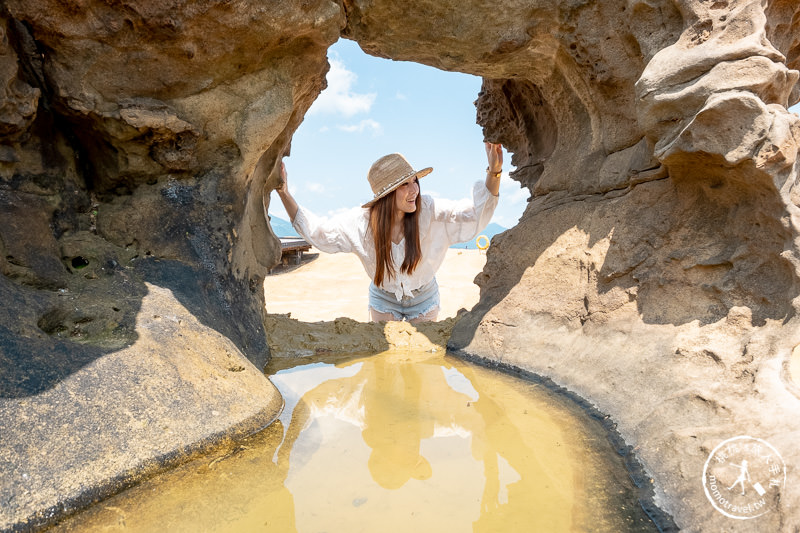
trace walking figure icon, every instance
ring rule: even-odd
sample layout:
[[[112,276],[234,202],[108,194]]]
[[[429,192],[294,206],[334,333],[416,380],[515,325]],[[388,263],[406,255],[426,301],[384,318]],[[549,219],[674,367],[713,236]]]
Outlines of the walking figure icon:
[[[744,485],[745,481],[750,482],[751,478],[748,469],[748,464],[747,460],[743,459],[741,464],[739,465],[732,463],[730,465],[740,469],[739,475],[732,485],[728,489],[729,491],[733,489],[737,484],[741,484],[741,495],[745,495],[745,487]]]

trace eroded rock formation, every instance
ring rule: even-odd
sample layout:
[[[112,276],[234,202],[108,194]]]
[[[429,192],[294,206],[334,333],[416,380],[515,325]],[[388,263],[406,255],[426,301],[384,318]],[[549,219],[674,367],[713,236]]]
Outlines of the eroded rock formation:
[[[31,431],[18,422],[33,399],[69,393],[77,377],[118,358],[139,361],[118,379],[133,392],[114,406],[157,401],[136,385],[149,357],[169,361],[203,331],[212,337],[208,368],[227,376],[231,368],[212,364],[214,357],[245,356],[259,368],[268,359],[260,281],[279,251],[262,213],[262,192],[275,186],[274,168],[308,107],[324,85],[325,49],[341,35],[355,40],[370,54],[484,76],[477,117],[488,139],[501,142],[513,153],[514,177],[531,190],[532,200],[518,226],[495,239],[481,280],[482,302],[455,325],[450,347],[543,374],[588,399],[612,418],[652,479],[656,503],[686,530],[782,530],[800,526],[800,487],[787,482],[773,511],[755,521],[733,522],[709,506],[701,482],[704,461],[715,444],[739,434],[754,434],[779,448],[787,465],[800,464],[797,387],[785,376],[791,349],[800,343],[800,230],[797,156],[800,124],[785,107],[800,100],[800,6],[793,0],[645,0],[512,2],[371,1],[254,3],[128,1],[121,3],[6,0],[0,13],[0,296],[5,304],[0,312],[0,430],[9,443],[23,443]],[[156,315],[174,317],[159,354],[143,328],[159,328]],[[47,506],[45,501],[16,506],[4,523],[22,523]],[[3,494],[18,494],[23,478],[3,476]],[[154,454],[137,447],[125,469]],[[29,423],[47,426],[54,415],[44,410]],[[149,294],[171,311],[155,312]],[[226,420],[252,420],[252,410]]]
[[[371,53],[484,76],[477,117],[489,139],[502,143],[513,153],[514,177],[532,190],[532,200],[518,226],[494,240],[480,284],[482,302],[455,326],[450,348],[538,372],[581,394],[611,416],[654,480],[655,499],[683,530],[783,530],[799,526],[800,491],[787,484],[772,512],[751,522],[737,522],[713,510],[703,491],[703,465],[711,450],[723,440],[742,434],[759,436],[780,449],[787,464],[797,464],[797,388],[784,373],[793,347],[800,342],[797,193],[800,122],[785,107],[798,101],[800,5],[790,2],[680,0],[676,1],[561,2],[485,4],[461,11],[428,1],[407,5],[349,1],[347,33]]]
[[[263,214],[262,191],[277,157],[286,151],[295,128],[325,83],[327,47],[338,38],[342,12],[333,1],[260,3],[130,1],[118,3],[9,0],[0,5],[0,292],[0,461],[0,527],[34,527],[119,488],[156,465],[217,442],[233,430],[250,432],[272,421],[281,407],[280,397],[261,372],[269,355],[264,328],[263,276],[281,255]]]

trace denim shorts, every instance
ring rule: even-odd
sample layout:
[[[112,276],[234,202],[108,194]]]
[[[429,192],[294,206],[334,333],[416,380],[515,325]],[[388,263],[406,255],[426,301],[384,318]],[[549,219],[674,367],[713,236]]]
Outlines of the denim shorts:
[[[426,314],[440,305],[440,301],[438,285],[435,278],[431,282],[418,289],[412,291],[412,296],[404,296],[402,300],[398,301],[393,293],[388,292],[371,283],[369,287],[369,307],[381,313],[391,313],[396,320],[410,320]]]

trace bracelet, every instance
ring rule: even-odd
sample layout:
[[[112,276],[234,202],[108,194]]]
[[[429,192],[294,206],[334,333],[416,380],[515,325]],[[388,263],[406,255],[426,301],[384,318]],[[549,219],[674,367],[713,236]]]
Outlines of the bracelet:
[[[494,172],[490,171],[490,169],[488,166],[486,170],[487,172],[487,174],[494,178],[497,178],[501,176],[502,170],[502,169],[498,171]]]

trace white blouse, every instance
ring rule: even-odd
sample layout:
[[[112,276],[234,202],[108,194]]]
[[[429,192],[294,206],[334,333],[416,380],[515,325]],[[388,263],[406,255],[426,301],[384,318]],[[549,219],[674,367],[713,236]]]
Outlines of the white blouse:
[[[476,182],[473,188],[473,199],[458,201],[435,199],[427,195],[421,195],[419,222],[420,230],[421,260],[412,274],[398,272],[405,255],[405,244],[403,239],[399,244],[392,243],[392,257],[395,268],[393,277],[384,276],[381,289],[394,294],[399,302],[403,296],[412,296],[411,292],[431,282],[445,257],[447,250],[451,245],[473,239],[489,224],[498,202],[498,197],[491,194],[483,182]],[[320,250],[327,253],[352,252],[359,257],[370,279],[374,280],[377,261],[370,229],[369,228],[369,208],[355,208],[330,218],[319,217],[300,206],[292,224],[296,231],[308,242]]]

